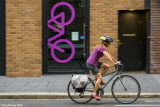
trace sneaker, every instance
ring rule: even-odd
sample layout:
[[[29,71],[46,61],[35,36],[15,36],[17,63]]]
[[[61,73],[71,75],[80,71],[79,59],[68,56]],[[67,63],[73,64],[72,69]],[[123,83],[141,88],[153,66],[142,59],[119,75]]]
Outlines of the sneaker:
[[[107,84],[102,80],[100,84],[102,85]]]
[[[102,99],[98,96],[96,95],[98,94],[93,95],[95,94],[91,94],[92,97],[96,99],[100,100]]]

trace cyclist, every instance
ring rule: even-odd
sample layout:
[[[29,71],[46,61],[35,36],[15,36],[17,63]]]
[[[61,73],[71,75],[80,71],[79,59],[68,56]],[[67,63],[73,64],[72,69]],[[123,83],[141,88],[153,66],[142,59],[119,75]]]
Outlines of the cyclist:
[[[98,88],[101,83],[102,85],[106,83],[102,80],[102,75],[103,75],[108,71],[109,67],[109,65],[105,63],[101,62],[99,62],[99,59],[104,56],[108,59],[114,64],[115,64],[119,63],[107,52],[108,47],[110,46],[111,42],[113,42],[112,38],[109,36],[101,36],[100,38],[102,42],[101,44],[97,45],[87,60],[86,64],[87,68],[89,68],[92,72],[92,73],[96,78],[97,80],[95,84],[95,87],[92,93],[91,94],[92,97],[100,100],[101,99],[96,93]],[[103,68],[103,69],[101,73],[97,70],[100,69]]]

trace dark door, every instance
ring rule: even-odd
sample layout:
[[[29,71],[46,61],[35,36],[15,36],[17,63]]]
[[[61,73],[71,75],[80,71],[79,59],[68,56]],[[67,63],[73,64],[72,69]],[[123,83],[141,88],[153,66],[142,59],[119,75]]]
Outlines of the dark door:
[[[144,27],[145,25],[144,12],[134,11],[119,11],[119,42],[118,55],[118,59],[123,63],[125,67],[123,68],[127,71],[135,71],[144,70],[145,60],[145,51],[146,37],[146,33]]]
[[[45,61],[47,61],[47,73],[54,73],[59,74],[64,73],[62,74],[75,73],[84,73],[86,68],[85,67],[85,62],[87,53],[87,49],[88,45],[86,44],[88,39],[87,40],[88,36],[87,34],[88,29],[87,22],[88,24],[87,17],[87,4],[88,0],[44,0],[44,1],[46,5],[46,17],[47,21],[46,25],[42,25],[47,27],[46,30],[46,37],[47,41],[47,56]]]
[[[5,0],[0,0],[0,75],[5,75],[6,66],[5,63],[6,62],[5,59],[6,58],[5,55],[6,54],[5,49]]]

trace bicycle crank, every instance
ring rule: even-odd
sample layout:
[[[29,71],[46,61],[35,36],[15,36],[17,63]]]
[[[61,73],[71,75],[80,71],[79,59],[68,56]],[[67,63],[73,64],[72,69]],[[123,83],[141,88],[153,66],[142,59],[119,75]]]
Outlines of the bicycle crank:
[[[97,92],[97,95],[101,97],[104,95],[104,90],[101,88],[99,88]]]
[[[80,98],[84,98],[84,93],[81,93],[79,94]]]

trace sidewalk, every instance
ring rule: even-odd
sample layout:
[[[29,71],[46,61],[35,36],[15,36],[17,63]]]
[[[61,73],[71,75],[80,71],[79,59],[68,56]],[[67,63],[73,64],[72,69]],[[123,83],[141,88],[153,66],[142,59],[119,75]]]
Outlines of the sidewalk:
[[[44,75],[40,77],[19,77],[13,78],[2,76],[0,76],[0,97],[1,99],[6,98],[11,98],[17,99],[15,98],[30,99],[36,99],[47,98],[45,99],[52,98],[68,98],[67,91],[67,85],[71,78],[71,74],[69,75]],[[160,98],[160,75],[158,74],[147,74],[143,72],[127,72],[129,73],[122,73],[134,76],[139,82],[141,86],[141,97],[150,98],[156,97]],[[111,85],[113,81],[113,79],[105,89],[105,97],[112,97],[111,92]],[[108,79],[108,77],[106,77],[102,79],[104,80],[104,81]],[[92,78],[93,78],[93,76],[89,76]]]

